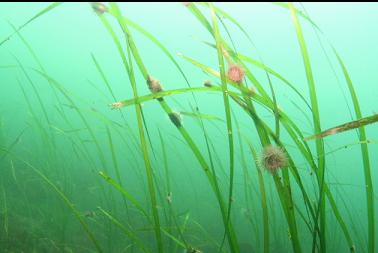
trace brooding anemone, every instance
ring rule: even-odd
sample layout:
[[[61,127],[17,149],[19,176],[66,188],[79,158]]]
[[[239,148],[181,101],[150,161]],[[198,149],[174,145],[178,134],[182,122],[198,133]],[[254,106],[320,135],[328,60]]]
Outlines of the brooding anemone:
[[[269,145],[265,147],[264,148],[261,156],[261,160],[259,162],[261,167],[268,171],[272,174],[276,173],[277,170],[286,166],[288,162],[287,155],[283,149],[279,147],[271,146],[273,145]]]
[[[108,9],[103,3],[99,2],[92,2],[91,5],[94,11],[99,15],[103,14],[103,13],[108,11]]]
[[[172,112],[168,114],[169,117],[172,123],[178,128],[182,126],[182,119],[180,113],[176,112]]]
[[[162,92],[161,91],[163,90],[159,81],[159,80],[156,79],[151,76],[148,76],[147,81],[148,88],[149,88],[152,93]]]
[[[151,76],[148,76],[147,79],[147,83],[149,90],[154,94],[163,91],[162,87],[159,81]],[[164,98],[160,97],[156,99],[159,101],[162,101],[163,99]]]
[[[231,64],[228,69],[227,75],[229,80],[234,81],[232,82],[240,83],[243,81],[245,74],[245,72],[243,68],[239,65],[235,64]]]

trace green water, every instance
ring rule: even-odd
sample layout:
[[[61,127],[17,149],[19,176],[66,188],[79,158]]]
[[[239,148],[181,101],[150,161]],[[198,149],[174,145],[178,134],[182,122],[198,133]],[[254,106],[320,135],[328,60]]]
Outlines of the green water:
[[[98,16],[89,3],[63,3],[36,17],[49,3],[0,3],[0,252],[205,252],[367,252],[378,252],[377,211],[377,123],[308,142],[304,138],[335,126],[377,113],[378,81],[376,58],[378,54],[378,5],[374,3],[356,4],[298,4],[293,5],[224,3],[213,4],[147,3],[106,4],[108,10]],[[263,167],[262,155],[269,143],[280,148],[289,161],[271,174]],[[233,64],[241,65],[246,75],[240,83],[228,82],[228,68]],[[163,91],[153,98],[146,82],[147,74],[160,81]],[[112,108],[111,103],[126,101],[122,109]],[[137,96],[143,97],[141,103],[132,100]],[[211,81],[211,87],[204,87],[205,80]]]

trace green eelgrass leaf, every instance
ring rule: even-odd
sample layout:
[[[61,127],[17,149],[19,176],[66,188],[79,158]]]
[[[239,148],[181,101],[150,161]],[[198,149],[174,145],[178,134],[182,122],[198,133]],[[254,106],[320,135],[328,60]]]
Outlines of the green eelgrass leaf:
[[[17,30],[8,36],[0,42],[0,46],[4,44],[6,41],[10,40],[12,36],[13,36],[18,32],[22,30],[23,28],[36,19],[50,11],[57,7],[61,4],[63,4],[60,2],[56,2],[49,5],[40,11],[27,21],[17,28]]]
[[[228,91],[226,76],[226,72],[225,65],[223,57],[223,48],[217,17],[215,13],[214,7],[212,3],[209,3],[212,20],[213,28],[212,30],[216,45],[217,50],[218,62],[220,71],[221,85],[222,89],[224,105],[226,117],[227,130],[229,153],[229,176],[230,176],[228,200],[227,215],[225,227],[225,235],[227,235],[230,246],[231,252],[239,252],[239,247],[237,242],[237,238],[230,233],[229,228],[231,212],[233,191],[234,177],[234,143],[231,113]]]
[[[360,126],[358,130],[360,135],[359,138],[361,142],[361,150],[363,161],[365,182],[366,186],[367,207],[368,221],[368,252],[373,253],[375,250],[375,223],[374,200],[374,195],[372,178],[368,147],[367,142],[366,144],[367,138],[364,126]],[[354,106],[356,116],[358,120],[362,119],[362,115],[357,96],[351,79],[344,63],[341,58],[338,54],[334,48],[334,51],[337,57],[347,83],[348,87]],[[351,252],[355,252],[352,244],[350,247]]]
[[[318,134],[310,136],[305,138],[306,141],[316,139],[327,137],[327,136],[337,134],[346,131],[352,130],[354,129],[363,127],[370,124],[376,123],[378,120],[378,113],[374,115],[362,118],[359,119],[354,121],[348,122],[326,130]],[[360,141],[363,142],[364,140]]]
[[[135,110],[137,119],[140,141],[146,173],[149,193],[151,202],[156,240],[158,252],[162,253],[164,251],[163,244],[160,227],[160,220],[158,211],[157,206],[157,202],[151,162],[149,158],[146,139],[143,126],[146,127],[144,118],[140,104],[135,104]],[[138,98],[138,93],[136,85],[135,73],[133,67],[130,50],[132,51],[135,58],[136,46],[133,41],[129,32],[127,25],[122,18],[121,11],[116,3],[110,3],[110,13],[114,15],[126,36],[127,36],[127,49],[129,60],[130,62],[124,61],[125,67],[127,69],[134,97],[134,98]],[[147,80],[147,73],[146,69],[143,69],[144,73],[143,72],[144,76]],[[139,67],[140,66],[141,58],[136,58]]]
[[[223,122],[224,120],[214,115],[200,113],[186,112],[180,111],[180,114],[186,116],[197,118],[199,118],[207,120],[212,120],[221,121]]]
[[[288,4],[294,26],[296,31],[297,37],[301,52],[307,79],[310,97],[312,112],[314,129],[315,133],[321,132],[320,118],[317,95],[316,91],[314,78],[313,74],[309,55],[304,37],[300,23],[297,16],[297,13],[292,3]],[[326,217],[325,206],[326,204],[324,196],[325,174],[325,160],[322,154],[324,154],[324,144],[322,139],[316,139],[316,149],[318,157],[318,168],[319,172],[317,173],[319,188],[319,196],[318,211],[317,216],[319,216],[320,228],[320,232],[319,236],[320,238],[321,251],[325,251],[326,247],[326,240],[325,236],[326,226]],[[316,238],[314,236],[313,245],[313,252],[315,246]]]
[[[120,228],[120,230],[134,242],[143,252],[151,252],[144,246],[146,245],[141,239],[136,236],[132,229],[128,228],[124,225],[122,223],[109,213],[100,207],[97,207],[109,220],[119,228]]]

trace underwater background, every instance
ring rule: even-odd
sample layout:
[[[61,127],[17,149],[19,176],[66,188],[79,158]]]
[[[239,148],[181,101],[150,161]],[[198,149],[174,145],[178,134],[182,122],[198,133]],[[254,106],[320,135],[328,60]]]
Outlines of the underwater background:
[[[378,59],[378,5],[374,3],[189,3],[0,3],[0,252],[243,252],[378,252],[377,244],[378,124],[361,125],[324,138],[305,139],[327,129],[378,113]]]

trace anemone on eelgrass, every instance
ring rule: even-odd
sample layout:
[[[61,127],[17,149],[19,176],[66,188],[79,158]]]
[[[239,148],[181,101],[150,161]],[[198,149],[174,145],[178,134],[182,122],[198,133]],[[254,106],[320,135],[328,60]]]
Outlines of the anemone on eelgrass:
[[[108,9],[103,3],[99,2],[92,2],[91,4],[92,8],[98,15],[102,15],[103,13],[108,12]]]
[[[239,84],[242,82],[245,75],[245,70],[239,65],[235,64],[231,64],[229,65],[227,73],[228,79]]]
[[[288,162],[287,154],[286,153],[282,148],[271,145],[267,145],[269,146],[264,147],[259,161],[260,167],[268,171],[269,173],[274,174],[280,169],[287,166]]]

